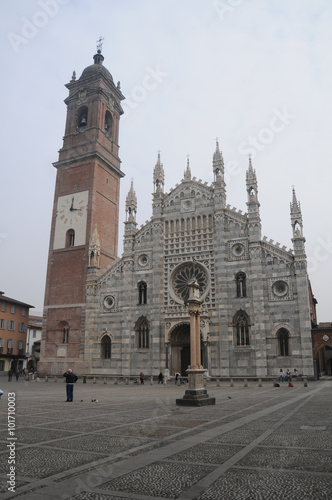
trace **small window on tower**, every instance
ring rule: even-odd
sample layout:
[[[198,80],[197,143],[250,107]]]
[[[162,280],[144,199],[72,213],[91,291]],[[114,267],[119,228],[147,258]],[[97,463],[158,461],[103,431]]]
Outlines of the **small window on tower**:
[[[246,285],[246,277],[245,273],[241,272],[239,272],[235,275],[236,285],[236,297],[245,297],[247,296]]]
[[[147,284],[144,282],[142,281],[138,283],[138,305],[148,304],[147,303]]]
[[[63,328],[63,343],[66,344],[68,343],[69,339],[69,329],[70,328],[67,327]]]
[[[74,246],[75,242],[75,231],[73,229],[69,229],[66,234],[66,242],[65,246],[67,247],[71,247]]]

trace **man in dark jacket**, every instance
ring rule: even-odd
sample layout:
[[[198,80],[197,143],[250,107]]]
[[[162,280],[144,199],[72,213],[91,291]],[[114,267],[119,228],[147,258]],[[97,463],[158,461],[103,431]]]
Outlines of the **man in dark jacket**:
[[[63,376],[66,377],[66,390],[67,398],[66,402],[72,402],[73,400],[73,385],[78,379],[78,378],[74,372],[70,369],[67,369]]]

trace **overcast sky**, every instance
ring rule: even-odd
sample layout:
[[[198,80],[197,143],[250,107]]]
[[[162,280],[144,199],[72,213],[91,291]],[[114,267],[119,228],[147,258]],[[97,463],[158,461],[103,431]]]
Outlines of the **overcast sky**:
[[[302,209],[309,275],[317,302],[318,321],[332,321],[330,283],[332,279],[331,170],[332,1],[326,0],[1,0],[0,19],[2,64],[0,84],[1,96],[1,199],[0,247],[1,263],[0,288],[6,295],[33,305],[36,313],[42,311],[56,170],[51,164],[57,160],[64,132],[67,90],[63,85],[70,81],[74,69],[78,76],[92,63],[98,37],[103,36],[104,63],[127,98],[123,103],[125,111],[120,123],[120,155],[125,176],[121,181],[120,228],[119,252],[121,256],[125,198],[132,178],[138,201],[137,223],[141,225],[150,218],[153,186],[153,171],[159,149],[165,172],[165,188],[167,192],[182,180],[189,153],[192,175],[210,184],[212,180],[212,157],[218,137],[226,165],[227,203],[245,212],[247,207],[245,176],[250,152],[257,176],[263,235],[292,249],[292,234],[289,214],[293,184]]]

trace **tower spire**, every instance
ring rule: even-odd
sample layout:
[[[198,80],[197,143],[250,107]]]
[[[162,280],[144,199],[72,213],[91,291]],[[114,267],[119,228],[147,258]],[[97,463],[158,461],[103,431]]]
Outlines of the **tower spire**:
[[[160,156],[160,151],[158,151],[158,156],[156,164],[154,170],[153,174],[154,192],[161,193],[165,192],[164,191],[164,180],[165,180],[163,164],[161,163]]]
[[[187,164],[186,169],[184,173],[184,181],[190,181],[191,179],[191,172],[189,160],[190,157],[188,153],[187,158]]]
[[[224,177],[224,162],[222,153],[219,147],[219,141],[220,140],[216,139],[216,147],[215,151],[213,155],[213,170],[214,178],[215,200],[215,204],[223,208],[226,206],[226,187]]]
[[[293,185],[292,194],[292,201],[290,204],[290,212],[292,231],[293,237],[292,239],[294,251],[294,256],[301,255],[305,255],[305,239],[303,236],[303,222],[301,208],[300,203],[297,199],[295,191],[295,187]]]
[[[131,181],[131,186],[126,198],[126,221],[131,222],[135,222],[136,224],[137,203],[137,199],[133,184],[133,178]]]
[[[251,156],[249,154],[249,163],[246,175],[247,202],[248,210],[248,226],[250,239],[253,241],[261,240],[261,228],[260,209],[259,211],[260,204],[258,200],[258,185],[257,181],[256,172],[252,164]]]
[[[219,141],[220,140],[216,139],[216,149],[213,156],[213,165],[214,179],[215,183],[218,180],[223,180],[224,176],[224,162],[222,154],[219,147]]]

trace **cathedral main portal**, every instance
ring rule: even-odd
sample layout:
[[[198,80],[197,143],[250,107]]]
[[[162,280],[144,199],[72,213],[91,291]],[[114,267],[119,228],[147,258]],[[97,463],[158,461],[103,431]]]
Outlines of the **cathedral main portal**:
[[[190,363],[190,324],[181,324],[176,326],[171,335],[170,340],[170,373],[173,377],[177,371],[183,376],[186,376],[186,371]]]
[[[187,370],[191,362],[190,359],[190,323],[181,323],[174,328],[170,336],[170,351],[169,356],[170,375],[175,377],[175,373],[178,372],[183,376],[187,376],[186,370]],[[201,339],[201,359],[204,359],[203,355],[202,338]]]

